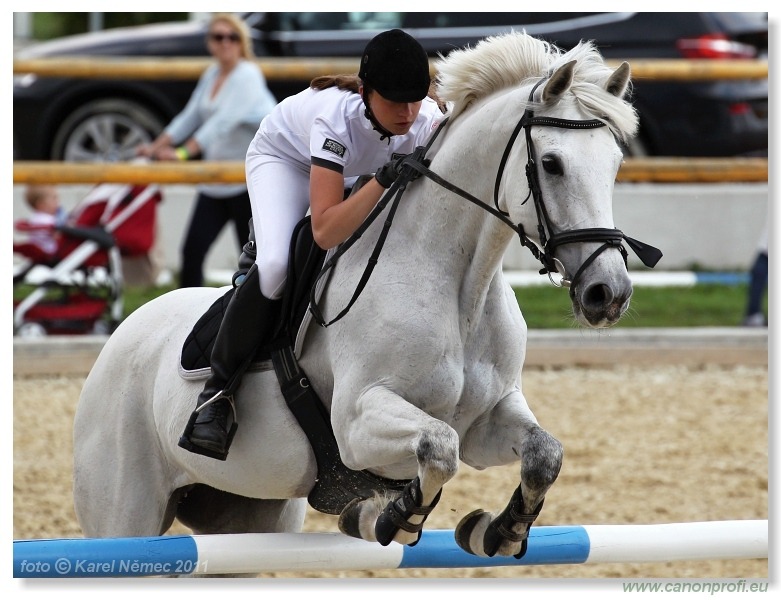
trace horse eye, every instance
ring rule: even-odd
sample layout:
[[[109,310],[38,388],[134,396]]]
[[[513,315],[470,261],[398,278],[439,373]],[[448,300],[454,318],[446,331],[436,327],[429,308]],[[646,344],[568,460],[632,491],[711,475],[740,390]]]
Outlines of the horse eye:
[[[542,159],[542,166],[546,173],[553,175],[563,175],[563,170],[560,162],[557,158],[550,156],[544,156]]]

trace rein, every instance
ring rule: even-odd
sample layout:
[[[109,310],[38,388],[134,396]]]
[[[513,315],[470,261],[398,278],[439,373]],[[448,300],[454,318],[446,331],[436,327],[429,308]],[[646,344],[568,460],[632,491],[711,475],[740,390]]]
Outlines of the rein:
[[[359,228],[344,242],[340,245],[335,253],[328,259],[315,279],[310,292],[310,304],[309,309],[318,325],[327,327],[339,320],[348,312],[359,296],[368,281],[373,270],[376,265],[388,234],[400,200],[409,182],[418,176],[419,167],[428,170],[424,163],[425,155],[433,144],[448,119],[444,119],[429,140],[426,146],[418,146],[414,152],[403,159],[401,172],[389,189],[383,195]],[[354,293],[346,307],[333,319],[326,322],[319,307],[316,296],[317,284],[324,275],[334,267],[339,257],[357,242],[392,199],[393,201],[379,237]]]
[[[661,250],[629,237],[618,229],[602,228],[585,228],[554,232],[542,197],[531,135],[531,126],[544,126],[575,129],[591,129],[605,126],[604,122],[597,119],[587,120],[572,120],[549,117],[535,117],[533,111],[527,108],[512,133],[499,164],[494,191],[494,206],[489,205],[430,170],[425,155],[447,123],[449,118],[443,119],[426,145],[417,147],[414,152],[402,159],[402,169],[399,176],[355,233],[343,243],[325,264],[316,278],[310,293],[310,311],[319,326],[328,327],[346,315],[364,288],[379,258],[400,200],[409,182],[421,175],[478,206],[510,227],[519,237],[522,246],[527,247],[542,265],[541,274],[560,272],[564,278],[561,285],[572,288],[586,268],[603,252],[609,248],[618,248],[626,264],[628,256],[623,241],[631,248],[646,266],[653,268],[662,256]],[[337,260],[357,241],[385,208],[392,198],[392,204],[382,230],[354,293],[346,307],[331,321],[326,322],[318,305],[316,297],[317,282],[335,265]],[[533,199],[538,219],[537,228],[542,251],[526,233],[521,223],[516,224],[511,221],[508,213],[500,209],[498,202],[500,184],[509,155],[522,128],[525,130],[528,158],[526,166],[529,194]],[[580,267],[571,279],[567,281],[565,270],[560,261],[554,257],[555,251],[561,245],[581,242],[604,242]],[[535,90],[547,79],[542,79],[532,88],[529,98],[531,103]]]

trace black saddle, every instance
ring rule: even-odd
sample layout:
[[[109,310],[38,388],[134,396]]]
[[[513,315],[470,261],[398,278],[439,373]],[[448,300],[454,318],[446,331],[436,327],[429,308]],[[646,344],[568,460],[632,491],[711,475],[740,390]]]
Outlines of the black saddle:
[[[270,358],[270,347],[276,347],[286,339],[295,334],[301,326],[308,309],[309,292],[323,264],[326,252],[314,243],[311,227],[311,220],[308,215],[298,223],[291,238],[290,257],[286,287],[284,292],[279,315],[276,319],[277,325],[270,339],[257,350],[255,361],[264,361]],[[184,343],[181,355],[181,366],[186,371],[195,371],[209,368],[211,352],[225,312],[235,290],[235,285],[212,304],[196,323]],[[234,281],[245,270],[241,268],[234,277]],[[252,251],[252,262],[254,262],[254,251]],[[249,251],[245,245],[245,254]],[[254,239],[254,234],[251,238],[251,244]]]

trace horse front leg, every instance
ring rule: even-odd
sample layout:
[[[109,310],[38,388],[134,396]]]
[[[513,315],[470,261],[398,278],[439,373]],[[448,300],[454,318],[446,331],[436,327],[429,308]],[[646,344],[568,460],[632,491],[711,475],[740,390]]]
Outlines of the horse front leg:
[[[462,449],[462,458],[466,463],[479,468],[508,464],[521,459],[521,481],[504,510],[496,517],[479,508],[463,518],[455,530],[456,541],[463,550],[479,556],[512,555],[521,558],[526,551],[529,530],[541,510],[546,493],[558,476],[562,464],[563,448],[559,441],[539,426],[520,391],[516,390],[497,404],[486,419],[481,419],[466,432]]]
[[[345,534],[386,545],[393,541],[403,544],[413,545],[419,540],[424,522],[439,500],[443,486],[456,475],[459,461],[459,437],[449,425],[430,416],[387,388],[379,386],[366,390],[352,406],[341,406],[336,401],[332,406],[332,422],[344,464],[353,470],[361,470],[417,463],[417,474],[396,498],[379,497],[352,501],[340,514],[339,529]],[[389,471],[388,476],[406,479],[408,475]]]

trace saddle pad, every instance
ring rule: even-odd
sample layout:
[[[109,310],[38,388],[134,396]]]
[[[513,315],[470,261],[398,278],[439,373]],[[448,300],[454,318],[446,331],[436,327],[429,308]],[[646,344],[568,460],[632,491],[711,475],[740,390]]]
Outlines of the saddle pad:
[[[231,288],[222,296],[215,301],[196,323],[184,343],[181,354],[180,367],[183,372],[207,376],[210,368],[210,358],[215,339],[218,332],[227,307],[234,293],[234,288]]]

